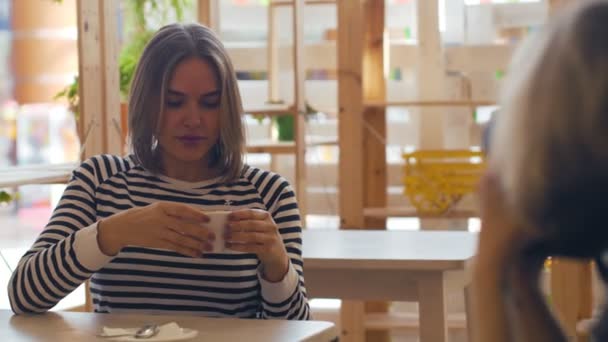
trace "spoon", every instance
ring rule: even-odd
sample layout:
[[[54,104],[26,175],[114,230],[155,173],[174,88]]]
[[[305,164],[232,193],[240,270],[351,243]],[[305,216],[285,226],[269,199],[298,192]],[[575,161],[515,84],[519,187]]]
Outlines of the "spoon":
[[[158,334],[160,330],[159,326],[156,324],[148,324],[143,326],[138,330],[137,330],[134,336],[136,338],[140,339],[145,339],[150,338]]]
[[[97,336],[108,338],[122,337],[129,336],[135,337],[137,339],[147,339],[153,337],[159,333],[160,329],[157,324],[146,324],[141,327],[134,333],[126,333],[110,335],[99,335]]]

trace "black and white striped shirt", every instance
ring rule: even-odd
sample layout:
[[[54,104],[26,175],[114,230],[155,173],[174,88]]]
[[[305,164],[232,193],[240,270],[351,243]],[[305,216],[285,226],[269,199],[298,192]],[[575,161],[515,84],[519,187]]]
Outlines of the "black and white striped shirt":
[[[295,196],[289,183],[277,174],[246,166],[239,180],[226,184],[216,179],[193,183],[185,182],[148,172],[130,157],[122,158],[110,155],[101,155],[88,159],[74,171],[70,181],[48,224],[29,251],[23,256],[9,283],[8,290],[11,306],[15,313],[45,312],[90,277],[94,309],[98,312],[132,312],[170,314],[191,314],[220,317],[309,319],[309,309],[303,277],[301,222]],[[126,209],[143,206],[160,200],[187,203],[203,210],[223,210],[228,200],[232,209],[255,208],[266,210],[271,213],[285,244],[290,261],[289,271],[282,281],[275,283],[266,282],[260,275],[260,263],[256,255],[234,252],[205,255],[199,258],[186,257],[171,251],[133,246],[126,247],[115,257],[106,256],[100,251],[97,241],[97,221]]]

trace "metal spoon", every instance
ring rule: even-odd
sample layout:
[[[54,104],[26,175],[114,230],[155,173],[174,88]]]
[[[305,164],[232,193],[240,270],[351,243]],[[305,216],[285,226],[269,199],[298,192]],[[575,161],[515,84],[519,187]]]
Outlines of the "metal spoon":
[[[134,335],[135,338],[140,339],[145,339],[150,338],[158,334],[160,330],[159,326],[156,324],[149,324],[142,326],[139,330],[138,329]]]
[[[137,339],[147,339],[156,336],[160,332],[160,328],[158,324],[146,324],[139,328],[134,334],[130,333],[110,335],[97,335],[100,337],[111,338],[120,337],[124,337],[128,336],[133,337]]]

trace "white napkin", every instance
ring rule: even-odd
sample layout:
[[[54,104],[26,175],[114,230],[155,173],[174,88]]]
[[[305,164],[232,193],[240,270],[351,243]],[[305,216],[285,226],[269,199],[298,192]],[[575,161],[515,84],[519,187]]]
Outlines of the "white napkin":
[[[130,328],[117,328],[103,327],[100,335],[110,337],[116,335],[129,334],[132,336],[124,336],[113,338],[111,340],[120,341],[171,341],[188,339],[196,336],[198,332],[195,330],[181,328],[176,322],[172,322],[159,326],[159,333],[151,338],[143,339],[138,339],[133,336],[140,327]]]

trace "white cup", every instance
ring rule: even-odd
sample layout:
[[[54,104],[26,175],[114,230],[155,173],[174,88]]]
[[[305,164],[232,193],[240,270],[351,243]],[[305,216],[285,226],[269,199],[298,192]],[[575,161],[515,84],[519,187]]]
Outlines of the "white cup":
[[[212,250],[206,253],[221,253],[225,251],[225,237],[224,239],[227,224],[228,222],[228,215],[232,212],[228,211],[212,211],[210,212],[205,212],[205,215],[209,217],[209,221],[205,225],[209,230],[215,234],[215,239],[212,244]]]

